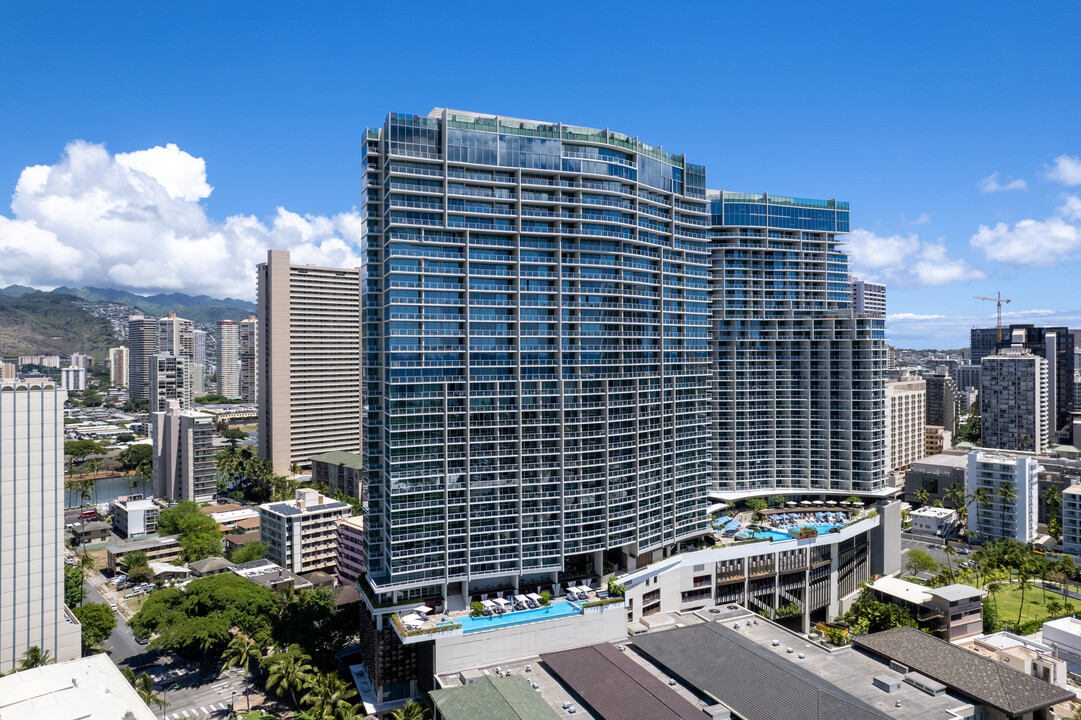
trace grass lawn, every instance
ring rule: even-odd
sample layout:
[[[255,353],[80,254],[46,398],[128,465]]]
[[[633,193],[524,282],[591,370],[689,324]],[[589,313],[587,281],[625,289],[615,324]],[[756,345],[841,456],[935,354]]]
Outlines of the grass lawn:
[[[1038,588],[1026,588],[1024,595],[1024,608],[1021,612],[1021,622],[1051,619],[1052,615],[1046,608],[1044,600],[1044,592]],[[1021,603],[1021,592],[1019,588],[1012,588],[998,593],[996,596],[999,619],[1003,623],[1016,624]],[[1047,592],[1046,599],[1048,603],[1055,601],[1062,603],[1062,595]],[[1081,601],[1073,600],[1074,607],[1081,607]],[[1065,612],[1060,609],[1056,615],[1061,615]]]

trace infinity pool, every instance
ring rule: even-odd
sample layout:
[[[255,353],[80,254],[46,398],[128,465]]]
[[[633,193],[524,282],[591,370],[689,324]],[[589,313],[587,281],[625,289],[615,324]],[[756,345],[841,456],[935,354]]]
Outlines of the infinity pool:
[[[774,530],[758,530],[750,536],[754,538],[768,538],[772,540],[788,540],[793,538],[786,532],[782,532]],[[842,527],[842,525],[821,524],[823,525],[810,525],[809,526],[817,529],[819,535],[823,535],[828,534],[831,529],[835,527]],[[807,527],[808,525],[801,524],[800,527]]]
[[[463,633],[477,632],[508,627],[578,614],[582,612],[579,606],[569,601],[563,600],[552,601],[550,606],[520,611],[510,612],[504,614],[477,618],[470,616],[455,619],[463,628]]]

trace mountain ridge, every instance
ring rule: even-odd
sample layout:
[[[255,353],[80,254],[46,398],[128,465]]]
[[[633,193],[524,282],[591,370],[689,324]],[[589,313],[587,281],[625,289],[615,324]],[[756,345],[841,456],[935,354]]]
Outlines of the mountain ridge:
[[[190,295],[183,293],[161,293],[150,296],[144,296],[118,289],[89,287],[75,288],[61,286],[49,291],[40,291],[20,285],[13,285],[0,289],[0,297],[20,298],[37,292],[74,297],[89,302],[107,302],[125,305],[153,316],[163,316],[170,312],[175,312],[180,316],[201,324],[213,324],[221,320],[240,320],[256,311],[255,303],[233,298],[218,299],[205,295]]]

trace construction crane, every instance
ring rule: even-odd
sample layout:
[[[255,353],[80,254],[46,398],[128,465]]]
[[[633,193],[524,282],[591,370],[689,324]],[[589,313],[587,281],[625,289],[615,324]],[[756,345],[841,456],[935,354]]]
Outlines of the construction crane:
[[[974,296],[974,299],[996,302],[997,306],[997,341],[1000,345],[1002,341],[1002,305],[1010,303],[1010,299],[1002,299],[1000,290],[995,297]]]

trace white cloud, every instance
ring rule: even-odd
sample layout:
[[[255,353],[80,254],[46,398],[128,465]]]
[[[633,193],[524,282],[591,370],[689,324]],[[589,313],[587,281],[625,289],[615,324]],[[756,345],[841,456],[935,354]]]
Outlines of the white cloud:
[[[847,236],[848,244],[846,251],[849,255],[851,272],[862,279],[881,282],[897,287],[924,285],[941,285],[986,277],[982,271],[972,268],[963,260],[948,257],[948,252],[943,242],[922,242],[916,234],[883,237],[865,229],[856,229]]]
[[[1026,180],[1008,178],[1005,184],[998,183],[998,170],[990,175],[979,180],[979,185],[981,193],[991,193],[1016,190],[1023,190],[1027,188]]]
[[[1046,175],[1048,179],[1059,182],[1065,185],[1081,185],[1081,158],[1064,154],[1055,158],[1053,167],[1047,168]]]
[[[902,312],[904,313],[896,313],[886,315],[886,321],[901,321],[924,320],[929,320],[944,319],[948,316],[937,314],[919,314]]]
[[[916,219],[912,221],[912,225],[921,225],[929,223],[931,220],[931,216],[927,213],[921,213]]]
[[[983,251],[989,259],[1008,264],[1028,266],[1052,266],[1064,260],[1081,255],[1081,229],[1067,221],[1063,216],[1055,216],[1043,221],[1028,219],[1017,222],[1012,228],[1006,223],[1001,222],[992,227],[981,225],[970,241],[972,246]],[[1068,204],[1061,209],[1073,213],[1077,209]]]
[[[1057,209],[1058,213],[1067,220],[1081,220],[1081,198],[1074,196],[1067,196],[1064,201],[1064,204]]]
[[[142,293],[173,289],[222,297],[254,298],[256,264],[265,260],[267,248],[290,250],[296,262],[348,267],[360,266],[359,246],[363,222],[356,210],[331,217],[303,215],[280,208],[268,221],[249,215],[235,215],[220,221],[209,218],[199,201],[209,196],[213,189],[206,181],[206,163],[171,144],[112,156],[103,145],[76,141],[68,144],[58,164],[26,167],[18,180],[12,202],[12,217],[0,217],[0,285],[16,283],[45,288],[72,283],[119,287]]]
[[[990,312],[971,315],[928,315],[905,312],[891,314],[886,317],[888,342],[897,347],[910,347],[921,348],[936,347],[942,349],[968,346],[970,329],[974,327],[994,327],[996,314],[991,304],[972,300],[971,305],[965,304],[958,306],[980,309],[985,305],[991,308]],[[1021,318],[1039,316],[1041,324],[1072,327],[1081,324],[1081,311],[1035,309],[1003,312],[1004,318]]]

